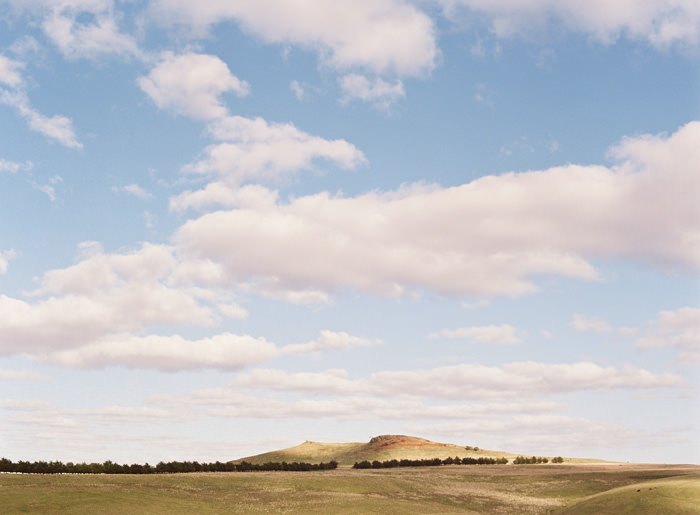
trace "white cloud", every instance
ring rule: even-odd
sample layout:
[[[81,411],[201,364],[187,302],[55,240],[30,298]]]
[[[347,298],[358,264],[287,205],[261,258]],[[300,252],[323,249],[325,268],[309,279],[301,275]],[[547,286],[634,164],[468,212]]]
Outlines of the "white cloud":
[[[238,304],[232,303],[230,304],[219,304],[217,307],[218,311],[227,318],[241,320],[248,318],[249,314],[247,310]]]
[[[17,252],[11,248],[7,250],[0,250],[0,275],[7,273],[8,268],[9,266],[9,262],[17,256]]]
[[[18,172],[21,170],[27,170],[32,169],[33,163],[29,161],[22,163],[1,159],[0,160],[0,173],[6,172],[13,174]]]
[[[122,187],[114,187],[112,191],[119,192],[124,192],[129,194],[140,199],[145,200],[149,199],[153,197],[153,195],[138,184],[132,183],[134,184],[129,184]]]
[[[679,350],[679,360],[700,365],[700,308],[690,307],[685,307],[674,310],[661,311],[656,318],[648,324],[642,336],[635,341],[636,345],[641,348],[651,348],[672,347]]]
[[[196,119],[209,120],[223,117],[228,114],[228,109],[221,102],[221,94],[232,92],[239,96],[246,96],[250,91],[249,85],[232,74],[226,63],[216,56],[189,52],[178,55],[169,52],[164,54],[160,63],[150,71],[148,75],[140,78],[137,82],[141,88],[159,108],[172,110],[176,112]]]
[[[147,336],[119,335],[108,336],[95,343],[80,347],[51,353],[46,360],[70,367],[90,368],[112,366],[123,366],[131,368],[145,368],[172,371],[205,368],[233,370],[274,358],[279,354],[276,346],[262,338],[224,333],[197,340],[188,340],[178,335],[166,336],[151,335]]]
[[[683,384],[681,377],[673,374],[656,374],[643,369],[628,367],[621,368],[605,367],[589,362],[580,362],[568,364],[551,364],[532,362],[516,362],[497,367],[467,364],[412,371],[388,371],[375,373],[370,378],[373,389],[387,395],[412,395],[431,398],[460,399],[480,399],[535,396],[582,391],[603,391],[621,389],[646,389],[679,387]]]
[[[210,125],[210,131],[215,138],[222,142],[208,146],[200,160],[185,167],[185,172],[218,176],[230,187],[252,181],[273,181],[290,176],[301,170],[312,169],[318,160],[324,160],[346,169],[352,169],[366,162],[363,153],[343,139],[327,140],[301,131],[292,124],[270,123],[261,118],[248,118],[237,116],[228,116]],[[227,202],[227,198],[234,196],[223,184],[216,184],[198,192],[187,192],[173,200],[173,206],[178,208],[203,205],[213,202]]]
[[[471,310],[482,309],[488,307],[491,303],[489,300],[483,299],[478,301],[468,302],[464,302],[461,304],[464,309]]]
[[[201,208],[211,204],[226,204],[239,195],[233,190],[243,183],[253,181],[273,181],[288,177],[302,170],[312,169],[318,160],[324,160],[346,169],[352,169],[365,162],[364,154],[343,139],[328,140],[305,133],[290,123],[271,123],[259,117],[251,118],[230,115],[228,109],[221,101],[221,95],[230,90],[241,96],[248,94],[249,86],[231,74],[226,64],[215,56],[189,53],[181,55],[167,54],[162,63],[139,81],[141,88],[160,108],[172,110],[208,122],[208,131],[217,143],[207,146],[199,160],[184,167],[184,172],[216,176],[221,179],[199,191],[186,191],[171,200],[171,209]]]
[[[178,265],[169,247],[146,244],[136,251],[122,254],[107,254],[92,246],[87,248],[85,256],[76,265],[46,272],[41,278],[39,288],[31,294],[37,299],[24,300],[0,294],[0,354],[38,353],[79,346],[94,342],[110,334],[138,331],[150,326],[173,325],[191,325],[210,326],[216,322],[215,308],[218,302],[230,303],[230,298],[223,293],[208,291],[209,298],[203,298],[204,293],[172,283]]]
[[[675,388],[684,386],[681,376],[666,373],[658,374],[642,369],[631,367],[605,367],[589,362],[554,364],[532,362],[510,362],[501,366],[489,366],[477,364],[462,364],[428,369],[376,372],[366,377],[350,378],[345,370],[332,369],[321,372],[290,373],[282,370],[258,369],[238,376],[231,385],[236,388],[244,386],[249,388],[289,392],[345,395],[370,394],[376,398],[398,399],[407,397],[454,400],[524,399],[539,398],[544,395],[554,395],[579,392]]]
[[[189,209],[201,210],[210,206],[217,206],[232,207],[245,206],[253,208],[274,207],[277,197],[277,193],[257,185],[248,185],[236,188],[228,186],[225,182],[211,182],[205,187],[197,191],[186,191],[170,199],[169,204],[170,209],[174,211],[183,211]]]
[[[83,58],[96,59],[105,55],[113,54],[129,57],[144,57],[133,37],[120,31],[118,24],[118,18],[112,0],[11,0],[11,4],[20,12],[27,12],[40,18],[40,26],[46,35],[66,58],[71,59]]]
[[[464,339],[479,343],[494,344],[514,344],[521,341],[516,328],[507,324],[502,325],[475,326],[453,329],[444,329],[432,335],[434,337],[452,339]]]
[[[373,82],[365,76],[357,74],[349,74],[340,78],[339,82],[342,93],[341,101],[345,103],[355,100],[366,102],[381,110],[387,110],[396,102],[405,96],[405,92],[402,81],[398,80],[392,83],[386,81],[380,78],[375,79]]]
[[[240,417],[264,419],[295,418],[326,418],[366,420],[433,420],[437,419],[462,420],[477,417],[488,417],[528,413],[551,413],[561,411],[562,404],[546,401],[494,402],[479,402],[438,404],[421,402],[417,399],[402,397],[383,398],[365,395],[366,389],[358,388],[359,384],[346,381],[344,371],[330,370],[320,373],[287,374],[281,371],[260,369],[239,376],[229,387],[198,390],[183,398],[160,396],[153,398],[152,402],[165,405],[180,406],[184,404],[198,407],[205,406],[209,415],[227,417]],[[293,391],[301,394],[302,398],[280,398],[242,393],[241,388],[264,389],[282,392]],[[308,398],[308,395],[325,395],[336,392],[344,394],[344,397]]]
[[[160,23],[185,25],[202,34],[210,25],[229,20],[236,21],[247,31],[257,35],[266,42],[292,44],[316,50],[325,64],[339,69],[362,68],[379,74],[421,75],[431,70],[435,64],[437,52],[434,27],[430,18],[411,4],[401,0],[359,0],[351,3],[339,2],[319,2],[312,0],[248,0],[233,2],[226,0],[210,0],[206,2],[194,3],[188,0],[156,0],[152,8],[152,18]]]
[[[217,176],[219,180],[198,191],[186,191],[170,200],[171,209],[182,210],[192,207],[198,209],[213,204],[227,205],[239,196],[234,189],[246,182],[274,181],[288,177],[302,170],[312,169],[318,160],[324,160],[346,169],[352,169],[366,162],[364,154],[343,139],[328,140],[305,133],[290,123],[271,123],[259,117],[251,118],[230,115],[228,109],[221,101],[221,95],[230,90],[243,97],[249,90],[248,85],[231,74],[226,64],[215,56],[189,53],[181,55],[167,54],[162,62],[147,75],[138,80],[141,88],[160,108],[169,109],[207,122],[208,131],[217,142],[206,147],[198,160],[184,167],[184,172]]]
[[[22,84],[23,80],[21,73],[24,67],[24,63],[8,58],[1,54],[0,55],[0,83],[13,88],[17,88]]]
[[[373,346],[382,344],[382,340],[364,338],[351,335],[345,332],[337,332],[326,330],[322,330],[318,338],[309,342],[298,344],[292,344],[285,346],[282,350],[287,353],[300,353],[313,352],[327,350],[347,350],[354,347],[362,347]]]
[[[336,393],[347,395],[358,393],[368,393],[369,385],[356,380],[349,379],[347,371],[338,369],[331,369],[320,372],[307,372],[291,373],[276,369],[256,369],[249,372],[240,374],[234,379],[232,386],[236,389],[240,387],[287,392],[330,394]],[[227,395],[223,395],[224,400]]]
[[[322,331],[314,341],[279,348],[262,338],[233,334],[227,332],[197,339],[188,339],[178,334],[167,335],[145,334],[150,329],[172,326],[209,328],[218,325],[223,318],[242,319],[248,316],[246,309],[234,301],[231,290],[218,283],[218,267],[206,262],[180,262],[173,248],[161,245],[145,244],[131,252],[106,254],[98,242],[85,242],[79,246],[79,256],[76,265],[44,272],[35,291],[27,293],[29,301],[0,294],[0,355],[22,355],[66,366],[88,368],[112,366],[166,370],[213,368],[231,370],[268,360],[284,353],[306,353],[332,349],[340,350],[380,344],[380,340],[361,338],[344,332]]]
[[[570,165],[543,170],[484,177],[457,187],[413,185],[388,193],[372,192],[354,197],[332,196],[324,192],[270,205],[248,206],[203,215],[184,224],[174,237],[187,259],[211,261],[220,267],[220,279],[230,285],[243,282],[266,293],[315,291],[327,294],[344,287],[386,295],[426,289],[447,295],[470,296],[520,295],[537,289],[535,279],[545,275],[591,280],[600,278],[591,261],[609,258],[634,261],[679,270],[700,269],[700,177],[696,172],[700,157],[700,122],[689,123],[670,136],[642,136],[626,139],[611,151],[618,163],[611,167]]]
[[[303,86],[300,82],[296,80],[292,80],[290,83],[290,89],[297,99],[298,100],[303,100],[305,96],[305,90]]]
[[[674,45],[696,45],[700,40],[700,3],[686,0],[618,0],[614,2],[599,0],[583,3],[577,0],[440,0],[449,17],[459,16],[465,10],[487,17],[491,22],[493,32],[500,36],[510,36],[540,28],[551,22],[561,24],[572,30],[585,33],[602,42],[613,42],[621,37],[645,41],[658,48],[665,48]]]
[[[0,409],[10,411],[17,411],[24,412],[39,411],[45,408],[46,404],[42,401],[22,400],[0,400]]]
[[[37,58],[42,53],[43,49],[40,43],[33,37],[28,35],[24,35],[15,40],[9,48],[9,51],[18,56],[21,56],[26,58],[31,57]]]
[[[33,371],[25,370],[16,370],[0,369],[0,381],[38,381],[46,379],[44,375]]]
[[[54,176],[49,178],[45,184],[36,183],[35,181],[31,181],[32,186],[37,190],[47,195],[52,203],[57,200],[56,185],[63,183],[63,178],[60,176]]]
[[[5,104],[14,108],[21,117],[25,119],[31,129],[44,135],[52,139],[69,148],[82,148],[82,144],[78,141],[70,118],[61,115],[47,116],[36,110],[31,104],[25,92],[21,90],[10,91],[0,88],[0,104]]]
[[[89,410],[82,410],[74,414],[87,416],[104,423],[142,422],[151,420],[166,419],[173,420],[177,415],[165,409],[148,406],[132,406],[111,405]]]
[[[196,404],[213,405],[206,413],[213,416],[226,417],[267,419],[312,418],[331,418],[345,420],[383,420],[468,419],[472,417],[491,417],[495,414],[528,412],[532,410],[547,411],[551,410],[556,406],[550,403],[479,403],[440,405],[428,404],[405,399],[389,400],[363,396],[352,396],[343,398],[288,400],[255,397],[226,390],[196,392],[192,399]]]
[[[612,327],[605,321],[599,318],[580,314],[576,314],[572,320],[571,325],[576,331],[583,332],[590,332],[603,333],[612,331]]]

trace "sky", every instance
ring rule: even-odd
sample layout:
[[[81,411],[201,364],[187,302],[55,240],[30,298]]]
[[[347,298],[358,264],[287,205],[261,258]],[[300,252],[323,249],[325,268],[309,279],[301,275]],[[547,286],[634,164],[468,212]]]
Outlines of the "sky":
[[[692,0],[496,0],[237,0],[0,0],[0,455],[11,459],[85,461],[227,460],[306,441],[363,441],[380,434],[401,434],[513,452],[645,462],[700,463],[700,397],[700,4]]]

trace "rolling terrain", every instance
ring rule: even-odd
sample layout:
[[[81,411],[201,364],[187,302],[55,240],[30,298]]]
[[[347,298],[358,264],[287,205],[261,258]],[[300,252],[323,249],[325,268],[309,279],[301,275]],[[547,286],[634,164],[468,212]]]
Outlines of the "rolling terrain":
[[[505,452],[482,449],[475,450],[472,448],[468,450],[464,446],[435,442],[422,438],[400,435],[382,435],[371,438],[369,442],[337,443],[326,443],[307,441],[297,446],[238,459],[234,462],[247,461],[253,463],[302,461],[311,463],[326,462],[333,460],[337,461],[340,465],[351,465],[357,462],[365,460],[371,461],[376,460],[382,461],[394,459],[421,459],[458,457],[477,457],[481,456],[497,458],[504,457],[511,459],[517,455]]]
[[[255,463],[293,461],[315,463],[326,462],[334,460],[342,466],[352,466],[355,462],[376,460],[381,461],[396,459],[423,459],[456,457],[484,457],[499,458],[504,457],[512,461],[518,454],[508,452],[484,449],[472,446],[467,447],[453,444],[436,442],[417,437],[401,435],[381,435],[372,438],[367,442],[337,443],[326,443],[307,441],[297,446],[232,460],[237,463],[244,461]],[[565,463],[614,463],[608,461],[580,458],[565,458]]]
[[[511,464],[515,454],[442,443],[403,435],[381,435],[363,443],[332,443],[306,442],[298,446],[239,459],[255,463],[287,461],[314,462],[336,460],[342,465],[336,470],[300,472],[200,472],[176,474],[0,474],[0,513],[122,514],[127,513],[169,514],[280,513],[384,513],[388,514],[431,513],[566,515],[700,515],[700,467],[692,465],[641,465],[566,458],[563,464]],[[351,467],[354,462],[366,460],[416,459],[455,457],[506,457],[512,461],[507,465],[451,465],[358,470]]]
[[[516,514],[547,515],[551,514],[582,515],[592,514],[683,515],[700,514],[700,466],[564,464],[563,465],[451,466],[370,470],[341,469],[319,472],[202,473],[137,475],[64,475],[0,474],[0,511],[4,514],[28,513],[45,514],[115,514],[145,513],[152,515],[251,513],[290,513],[309,514],[346,513],[427,514],[450,513],[490,515]]]

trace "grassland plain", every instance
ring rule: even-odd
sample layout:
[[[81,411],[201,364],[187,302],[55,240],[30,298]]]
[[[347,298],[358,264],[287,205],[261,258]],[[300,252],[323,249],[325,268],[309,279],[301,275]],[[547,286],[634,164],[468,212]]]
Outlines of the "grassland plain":
[[[637,514],[700,514],[700,466],[563,464],[553,465],[450,466],[375,470],[356,470],[346,467],[333,471],[313,472],[204,473],[144,475],[30,475],[0,474],[0,512],[4,514],[27,513],[56,514],[133,514],[312,513],[367,513],[580,514],[632,513]]]

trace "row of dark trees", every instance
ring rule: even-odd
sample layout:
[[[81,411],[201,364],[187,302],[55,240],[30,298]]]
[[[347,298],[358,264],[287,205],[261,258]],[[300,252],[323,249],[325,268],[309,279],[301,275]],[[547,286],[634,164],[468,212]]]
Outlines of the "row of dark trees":
[[[529,457],[522,456],[518,456],[514,459],[513,463],[517,465],[520,464],[545,464],[550,461],[547,457],[539,457],[535,456]],[[563,463],[564,459],[559,456],[551,459],[551,463]]]
[[[445,465],[484,465],[507,464],[508,458],[497,458],[483,457],[475,458],[467,457],[463,458],[455,457],[449,457],[445,459],[436,458],[430,459],[418,459],[414,460],[408,459],[379,461],[375,460],[371,462],[366,460],[354,463],[353,468],[358,469],[376,469],[385,468],[408,467],[438,466]]]
[[[338,463],[334,461],[316,464],[295,462],[271,462],[260,464],[255,464],[248,462],[233,463],[216,461],[212,463],[202,463],[195,461],[173,462],[160,462],[154,466],[147,464],[120,464],[109,461],[101,463],[65,463],[58,461],[38,461],[34,462],[24,461],[14,462],[3,457],[0,461],[0,472],[50,474],[146,474],[169,473],[206,472],[237,472],[260,471],[307,471],[330,470],[337,468]]]

